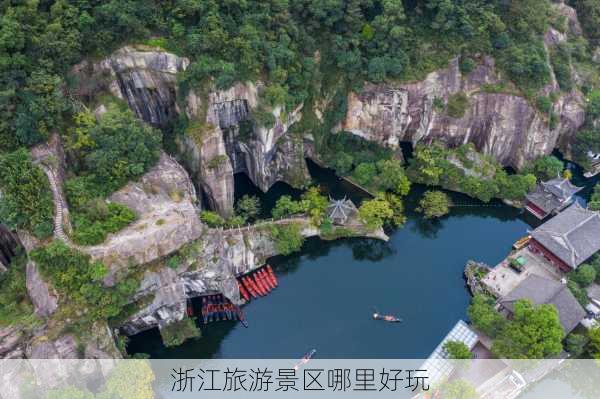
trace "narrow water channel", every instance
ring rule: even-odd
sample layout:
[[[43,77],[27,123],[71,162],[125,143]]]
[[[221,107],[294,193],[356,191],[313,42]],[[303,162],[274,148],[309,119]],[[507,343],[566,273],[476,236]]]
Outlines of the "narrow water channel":
[[[144,352],[155,358],[298,358],[311,348],[317,348],[319,358],[426,358],[458,319],[466,319],[466,310],[470,298],[462,274],[463,268],[470,258],[493,266],[505,257],[514,242],[527,233],[535,222],[517,210],[497,202],[484,204],[463,195],[451,193],[453,201],[457,205],[447,217],[435,222],[425,221],[414,209],[425,188],[415,184],[406,200],[407,223],[403,228],[390,232],[390,242],[361,239],[350,239],[328,242],[317,239],[307,240],[300,254],[270,259],[279,279],[279,287],[267,296],[251,302],[243,308],[250,327],[246,329],[237,322],[220,322],[201,327],[203,338],[191,340],[176,348],[165,348],[156,329],[134,336],[128,347],[130,353]],[[346,196],[359,203],[366,195],[335,176],[331,170],[324,169],[309,161],[309,168],[314,180],[334,198]],[[271,207],[280,195],[287,193],[296,196],[298,192],[281,183],[265,194],[261,194],[241,175],[236,180],[236,192],[259,194],[264,205]],[[403,323],[390,324],[373,321],[371,317],[374,308],[403,318]],[[579,172],[574,169],[576,183],[592,185],[598,179],[583,181]]]

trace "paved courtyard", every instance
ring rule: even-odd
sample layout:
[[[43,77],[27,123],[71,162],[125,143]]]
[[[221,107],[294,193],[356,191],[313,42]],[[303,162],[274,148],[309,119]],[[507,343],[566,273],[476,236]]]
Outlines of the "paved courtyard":
[[[532,253],[526,246],[525,248],[512,252],[501,262],[496,266],[482,279],[482,283],[497,297],[503,297],[511,291],[525,279],[532,274],[558,281],[564,276],[556,270],[553,266],[540,255]],[[518,273],[509,266],[509,260],[518,257],[525,257],[525,264],[521,273]]]

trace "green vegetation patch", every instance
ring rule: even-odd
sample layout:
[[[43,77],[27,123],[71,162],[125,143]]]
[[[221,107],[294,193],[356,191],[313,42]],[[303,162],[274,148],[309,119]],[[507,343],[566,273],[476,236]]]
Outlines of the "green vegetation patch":
[[[36,323],[37,319],[33,312],[33,307],[27,292],[26,281],[26,266],[27,258],[24,253],[19,256],[14,258],[6,272],[0,274],[0,327],[18,324],[22,326],[32,325]]]
[[[500,358],[511,359],[539,359],[558,354],[562,349],[561,341],[564,337],[564,332],[559,320],[558,313],[554,305],[534,305],[530,301],[522,299],[515,303],[512,318],[508,321],[494,308],[495,302],[493,298],[478,294],[480,295],[475,295],[468,310],[468,315],[474,326],[482,331],[493,339],[492,352]]]
[[[102,282],[108,271],[104,264],[92,261],[89,256],[66,246],[63,242],[55,241],[46,246],[38,248],[30,253],[31,258],[37,263],[41,273],[53,286],[59,293],[60,302],[63,312],[79,324],[88,325],[97,320],[104,319],[118,315],[121,310],[138,288],[139,282],[136,278],[130,277],[111,287],[104,286]]]
[[[11,153],[0,155],[0,185],[2,193],[0,197],[0,220],[13,230],[18,228],[28,230],[39,238],[45,238],[51,236],[53,229],[53,213],[54,205],[49,183],[45,173],[37,166],[32,163],[29,153],[26,149],[21,149]]]
[[[419,203],[419,208],[418,206],[417,211],[422,212],[426,218],[430,219],[435,218],[439,218],[449,213],[449,208],[451,204],[449,196],[445,193],[441,191],[426,191]]]
[[[467,96],[464,92],[460,92],[452,95],[448,98],[447,107],[447,114],[454,118],[460,118],[464,116],[469,105],[469,101]]]
[[[160,329],[161,336],[164,344],[167,347],[179,346],[188,339],[201,337],[201,331],[196,325],[193,319],[189,318],[184,318],[183,320],[171,323]]]
[[[277,252],[282,255],[287,255],[300,250],[304,242],[304,238],[301,233],[301,225],[297,223],[291,223],[287,224],[273,225],[270,229],[270,236],[274,239]]]
[[[461,192],[485,202],[489,202],[493,198],[501,198],[511,200],[522,200],[526,194],[535,188],[537,178],[532,174],[508,174],[497,161],[476,152],[473,144],[467,144],[456,149],[449,149],[438,143],[434,143],[428,146],[418,144],[407,169],[407,174],[411,181],[432,186],[440,186],[446,189]]]

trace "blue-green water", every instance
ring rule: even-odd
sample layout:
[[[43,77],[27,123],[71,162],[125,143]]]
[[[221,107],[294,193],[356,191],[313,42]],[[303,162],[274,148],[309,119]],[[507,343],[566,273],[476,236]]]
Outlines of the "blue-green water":
[[[403,228],[390,232],[390,242],[361,239],[351,239],[329,242],[314,239],[308,240],[300,254],[272,259],[270,263],[274,266],[279,279],[279,287],[267,296],[251,302],[243,308],[250,326],[248,330],[235,322],[219,322],[202,328],[203,338],[189,341],[176,348],[163,348],[157,330],[139,334],[129,345],[130,352],[145,352],[156,358],[297,358],[312,348],[317,348],[319,358],[426,358],[458,319],[466,319],[466,310],[470,298],[462,273],[467,260],[472,259],[494,265],[506,256],[514,242],[525,234],[535,220],[523,216],[520,211],[497,202],[486,206],[460,194],[452,194],[454,204],[467,205],[453,208],[450,215],[437,222],[424,221],[413,209],[425,188],[415,185],[406,201],[408,221]],[[338,179],[329,171],[310,165],[314,179],[336,197],[347,195],[357,203],[365,195]],[[392,313],[403,319],[403,323],[391,324],[371,320],[374,307],[385,313]],[[282,195],[286,186],[278,186],[275,193],[270,192],[263,196],[263,203],[274,202],[267,197]]]

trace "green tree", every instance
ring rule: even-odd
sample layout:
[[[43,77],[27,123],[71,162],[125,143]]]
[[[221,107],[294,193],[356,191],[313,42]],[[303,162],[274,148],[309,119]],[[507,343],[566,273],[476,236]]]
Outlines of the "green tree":
[[[139,282],[132,278],[127,278],[111,288],[103,286],[102,280],[108,271],[107,267],[100,262],[93,262],[89,256],[69,247],[59,241],[54,241],[47,246],[38,248],[30,253],[31,259],[35,261],[39,268],[42,275],[50,281],[52,285],[60,294],[61,303],[65,306],[66,317],[75,317],[78,323],[90,325],[95,320],[116,316],[138,288]]]
[[[592,265],[588,264],[582,264],[578,269],[574,271],[569,274],[569,278],[571,279],[581,286],[586,287],[590,285],[595,281],[596,277],[596,271]]]
[[[447,341],[443,347],[448,353],[450,355],[450,359],[472,359],[473,355],[467,346],[463,342],[459,341]]]
[[[496,337],[506,324],[506,321],[494,308],[495,303],[493,298],[480,294],[476,294],[473,298],[469,307],[468,308],[468,314],[469,318],[475,327],[479,329],[491,337]]]
[[[515,303],[512,318],[493,342],[492,352],[499,357],[509,359],[539,359],[558,354],[562,349],[561,342],[564,336],[564,332],[560,322],[556,308],[552,305],[544,304],[536,306],[528,300],[520,300]]]
[[[589,209],[596,211],[600,211],[600,184],[596,184],[594,188],[594,190],[591,196],[590,202],[588,204]]]
[[[588,349],[593,358],[600,359],[600,327],[596,327],[588,331],[588,336],[589,340]]]
[[[438,218],[443,216],[449,213],[449,207],[451,203],[449,196],[443,192],[439,191],[426,191],[419,203],[417,210],[423,213],[426,218]]]
[[[565,341],[566,350],[570,353],[572,357],[577,358],[581,356],[585,352],[585,347],[588,343],[588,339],[585,335],[574,333],[570,333],[567,337]]]
[[[374,230],[382,227],[385,221],[394,217],[394,212],[389,203],[383,198],[377,197],[373,199],[363,202],[359,209],[359,217],[361,220],[369,230]]]
[[[377,181],[379,190],[390,190],[396,194],[403,196],[407,195],[410,190],[410,182],[400,162],[395,159],[388,159],[386,160],[381,160],[377,162],[376,167],[378,172]]]
[[[292,224],[278,225],[271,226],[271,237],[275,240],[275,244],[278,254],[283,255],[287,255],[300,250],[304,242],[304,238],[301,233],[301,227],[296,223],[290,223]]]
[[[96,126],[92,127],[89,133],[90,137],[94,143],[93,149],[85,156],[85,165],[87,170],[95,175],[99,184],[105,186],[109,192],[119,188],[130,180],[139,177],[158,161],[161,147],[161,135],[158,130],[152,128],[136,119],[129,110],[124,111],[115,106],[111,105]]]
[[[220,215],[215,212],[211,211],[202,211],[200,215],[200,217],[201,221],[205,223],[210,227],[221,227],[225,225],[225,221]]]
[[[352,175],[353,177],[359,185],[368,186],[370,185],[377,175],[377,168],[375,164],[371,163],[361,163],[354,170]]]
[[[312,220],[314,224],[319,225],[323,219],[329,202],[327,198],[323,195],[318,187],[313,186],[303,193],[301,197],[301,205],[304,211],[308,213]]]
[[[43,171],[37,166],[33,164],[27,150],[21,149],[11,153],[0,156],[0,184],[2,195],[0,195],[0,218],[5,224],[14,229],[18,228],[28,230],[38,237],[43,238],[50,236],[53,230],[53,201],[48,180]]]
[[[255,196],[244,195],[236,204],[236,212],[246,220],[255,220],[261,212],[261,206],[260,199]]]
[[[290,195],[282,195],[277,201],[274,208],[271,211],[273,218],[278,219],[284,218],[290,216],[301,213],[305,211],[303,204],[298,201],[293,200]]]
[[[551,155],[543,156],[536,159],[533,164],[533,172],[537,178],[543,181],[551,179],[560,176],[564,168],[563,162],[557,158]]]

